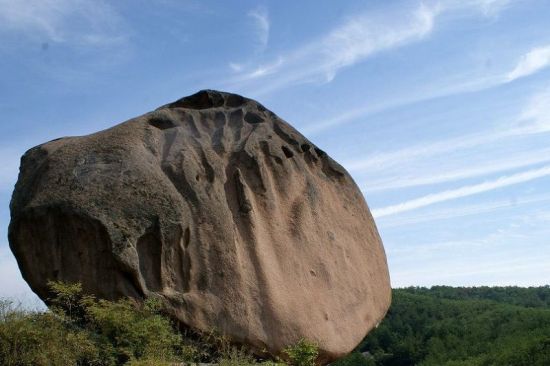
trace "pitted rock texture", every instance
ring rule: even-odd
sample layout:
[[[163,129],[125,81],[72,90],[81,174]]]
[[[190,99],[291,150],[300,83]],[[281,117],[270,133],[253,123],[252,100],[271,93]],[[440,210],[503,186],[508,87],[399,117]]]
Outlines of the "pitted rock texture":
[[[92,135],[57,139],[29,150],[22,158],[19,178],[11,202],[10,245],[27,282],[43,300],[48,297],[47,280],[81,282],[86,291],[108,300],[128,296],[140,299],[158,295],[164,300],[173,316],[186,326],[196,330],[222,332],[232,340],[277,355],[283,348],[303,338],[319,343],[323,361],[330,361],[352,350],[383,317],[390,303],[390,284],[385,254],[375,224],[360,190],[344,169],[287,123],[255,101],[237,95],[208,90],[179,100],[146,114]]]

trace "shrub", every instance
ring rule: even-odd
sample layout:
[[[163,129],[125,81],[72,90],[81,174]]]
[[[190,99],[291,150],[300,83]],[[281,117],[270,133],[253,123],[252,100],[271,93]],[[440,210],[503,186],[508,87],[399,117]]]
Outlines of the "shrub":
[[[302,338],[299,342],[292,346],[287,347],[283,352],[288,356],[288,358],[293,366],[314,366],[317,359],[319,353],[317,345]]]
[[[87,331],[104,353],[104,358],[115,361],[118,366],[130,361],[143,360],[175,361],[180,353],[182,342],[181,336],[174,328],[170,320],[161,314],[162,304],[158,299],[149,299],[141,303],[128,299],[124,299],[117,301],[97,300],[93,297],[84,295],[80,284],[65,284],[57,282],[51,282],[50,287],[53,297],[49,300],[53,312],[61,317],[70,326],[81,328]]]
[[[51,298],[47,300],[51,310],[43,312],[31,312],[23,310],[10,302],[0,300],[0,365],[11,366],[116,366],[120,365],[135,366],[163,366],[205,362],[216,362],[222,366],[247,366],[258,364],[265,366],[285,366],[280,360],[259,362],[247,349],[232,346],[227,338],[216,332],[197,333],[189,330],[182,336],[171,321],[163,312],[163,303],[158,299],[148,299],[141,303],[130,299],[123,299],[116,301],[98,300],[83,293],[81,285],[52,282],[50,286]],[[315,344],[302,340],[284,351],[294,366],[313,366],[319,352]]]
[[[87,306],[88,328],[98,335],[99,341],[106,346],[112,347],[113,357],[121,364],[129,360],[152,359],[171,361],[176,360],[179,347],[182,341],[180,336],[174,329],[169,319],[157,313],[151,311],[147,306],[138,304],[130,300],[122,300],[115,302],[100,300]]]
[[[54,366],[79,365],[100,366],[123,365],[168,365],[177,361],[188,361],[187,357],[193,354],[193,347],[184,343],[181,336],[168,318],[162,315],[162,304],[158,300],[150,299],[141,304],[129,299],[115,301],[97,300],[93,297],[84,295],[80,284],[67,284],[51,282],[50,287],[52,296],[48,301],[51,310],[44,312],[27,312],[13,306],[10,302],[0,300],[0,364],[10,366],[43,365]]]
[[[80,329],[71,329],[64,326],[54,314],[49,312],[35,313],[29,313],[17,308],[12,307],[9,302],[3,301],[1,306],[0,325],[0,364],[7,366],[31,366],[100,365],[104,365],[100,358],[100,353],[97,347],[91,340],[86,332]]]
[[[228,351],[227,351],[225,355],[218,360],[218,366],[247,366],[256,364],[256,362],[252,355],[244,349],[235,347],[233,347]]]
[[[84,327],[86,322],[86,309],[89,304],[93,303],[94,299],[93,297],[84,295],[81,284],[80,283],[70,284],[59,282],[49,281],[48,284],[51,296],[48,300],[49,308],[56,314],[68,322],[81,327]]]

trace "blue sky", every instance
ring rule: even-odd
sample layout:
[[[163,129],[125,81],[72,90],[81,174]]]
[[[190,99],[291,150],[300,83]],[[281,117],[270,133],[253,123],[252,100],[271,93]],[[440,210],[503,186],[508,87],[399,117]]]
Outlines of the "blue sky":
[[[258,100],[288,121],[348,169],[364,193],[376,219],[387,253],[393,285],[541,285],[550,283],[550,7],[550,3],[541,0],[355,1],[233,1],[200,1],[0,0],[0,279],[0,295],[33,299],[7,246],[8,205],[18,170],[19,158],[28,148],[56,137],[85,134],[103,129],[206,87],[239,93]]]

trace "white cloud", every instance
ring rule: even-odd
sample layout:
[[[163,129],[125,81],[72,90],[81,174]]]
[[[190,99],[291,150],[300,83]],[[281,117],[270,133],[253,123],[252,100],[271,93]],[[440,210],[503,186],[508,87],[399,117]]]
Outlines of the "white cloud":
[[[257,79],[276,73],[281,66],[285,61],[280,57],[278,59],[270,63],[260,65],[255,68],[251,70],[249,69],[239,75],[238,78],[243,82],[249,80]],[[235,72],[239,72],[244,71],[245,67],[243,64],[231,63],[230,62],[229,67]]]
[[[422,4],[410,13],[394,14],[380,21],[372,18],[367,14],[355,17],[332,31],[313,48],[320,53],[322,61],[318,66],[317,72],[322,72],[327,80],[332,80],[337,72],[342,68],[356,64],[374,53],[419,40],[425,37],[432,31],[435,17],[439,14],[439,6],[429,6]]]
[[[533,95],[523,109],[518,119],[517,124],[516,133],[541,133],[550,131],[550,86],[544,90]]]
[[[484,15],[489,16],[493,16],[498,14],[511,4],[511,0],[461,0],[465,3],[469,3],[472,6],[474,6],[480,9]]]
[[[406,225],[414,225],[422,223],[444,220],[490,213],[510,208],[515,208],[524,205],[535,204],[550,201],[550,194],[540,195],[523,197],[518,199],[513,199],[498,201],[485,202],[478,204],[455,206],[451,208],[446,208],[432,209],[428,211],[406,215],[387,216],[377,221],[377,226],[385,228],[405,226]]]
[[[380,52],[421,41],[430,35],[434,29],[438,18],[441,14],[464,11],[489,15],[494,15],[504,8],[508,1],[498,0],[450,0],[446,1],[425,1],[385,7],[382,11],[372,11],[353,15],[323,36],[279,56],[284,62],[274,73],[256,74],[256,78],[274,75],[269,83],[264,83],[260,87],[254,85],[254,94],[260,95],[292,85],[311,82],[330,82],[343,69],[355,65]],[[237,76],[228,81],[228,88],[234,87],[241,88],[243,81],[251,81],[250,73],[257,68],[252,66]]]
[[[535,47],[526,54],[522,56],[517,64],[513,70],[507,74],[505,80],[509,82],[535,73],[549,66],[550,66],[550,46]]]
[[[414,172],[414,175],[407,175],[405,167],[402,166],[392,169],[395,173],[382,179],[369,181],[368,186],[365,186],[365,191],[372,192],[393,189],[435,184],[482,176],[542,163],[546,163],[550,162],[550,149],[542,149],[521,153],[508,154],[500,158],[495,157],[485,160],[477,156],[475,165],[471,164],[468,160],[464,161],[462,156],[461,159],[462,167],[445,171],[439,165],[436,172],[432,169],[423,172],[416,166],[411,167],[410,171]]]
[[[263,49],[267,46],[269,39],[270,26],[270,22],[267,10],[265,7],[259,7],[246,14],[254,20],[256,26],[257,32],[258,41],[262,49]]]
[[[306,133],[311,134],[317,133],[333,127],[351,122],[363,117],[389,109],[401,106],[425,101],[447,96],[480,91],[496,87],[506,83],[512,81],[528,76],[550,66],[550,45],[548,46],[536,47],[520,58],[520,60],[513,70],[504,74],[503,73],[458,83],[453,83],[447,86],[436,86],[425,92],[420,91],[411,96],[405,98],[387,101],[380,105],[376,106],[368,105],[349,109],[343,113],[339,113],[334,117],[328,118],[305,126],[303,129]],[[509,5],[509,1],[487,0],[489,1],[478,1],[464,2],[461,6],[466,4],[473,5],[477,5],[486,15],[496,14],[504,8]],[[543,107],[549,104],[539,104],[539,110]],[[550,115],[546,112],[546,116]]]
[[[89,0],[30,0],[24,1],[0,0],[0,32],[16,32],[24,34],[32,39],[83,46],[98,46],[119,44],[126,39],[122,20],[109,3],[99,0],[95,1]]]
[[[452,81],[453,82],[445,81],[446,84],[432,85],[425,90],[416,90],[414,94],[401,98],[391,99],[375,105],[370,104],[366,105],[347,108],[346,111],[340,112],[329,118],[318,120],[303,127],[302,130],[308,134],[315,134],[324,131],[333,127],[343,125],[371,115],[395,108],[450,96],[468,93],[478,92],[500,86],[510,81],[509,76],[512,72],[505,74],[501,73],[497,74],[474,78],[460,82]],[[526,75],[517,75],[516,79],[526,76]],[[549,62],[546,66],[550,65],[550,58]]]
[[[526,182],[546,176],[550,176],[550,164],[541,168],[526,171],[508,176],[504,176],[494,180],[472,185],[469,185],[459,188],[431,194],[397,204],[377,209],[373,209],[372,213],[374,217],[378,218],[413,210],[431,205],[437,203],[455,199],[472,195],[508,186]]]
[[[258,66],[257,68],[249,72],[245,77],[245,78],[250,79],[254,79],[273,74],[273,73],[278,72],[277,71],[284,62],[284,60],[280,57],[275,61],[271,63],[263,65]]]
[[[278,57],[276,61],[253,67],[250,66],[250,62],[239,63],[233,62],[229,62],[229,67],[234,73],[238,74],[238,80],[241,82],[269,75],[276,71],[282,62],[282,57]],[[258,47],[255,53],[262,53],[266,48],[269,42],[270,28],[270,20],[267,8],[260,6],[248,12],[247,16],[253,20],[255,28],[255,36],[257,40]],[[230,87],[227,89],[234,89]]]
[[[428,86],[427,90],[415,89],[414,93],[409,93],[405,97],[386,100],[377,104],[367,103],[367,105],[352,107],[338,113],[334,116],[325,119],[317,120],[313,123],[305,125],[301,130],[308,134],[315,134],[324,131],[333,127],[349,123],[364,117],[402,106],[411,105],[418,103],[435,99],[459,94],[475,92],[491,88],[496,86],[502,84],[502,75],[495,75],[461,82],[453,82],[446,85],[441,84]]]
[[[344,162],[344,166],[351,171],[358,171],[380,167],[388,167],[392,165],[396,165],[426,156],[432,156],[452,151],[474,147],[483,144],[487,144],[501,139],[504,137],[509,136],[509,132],[495,132],[491,131],[482,133],[456,137],[429,143],[429,142],[393,151],[375,154],[368,157],[352,161]]]
[[[243,67],[244,66],[238,63],[230,62],[229,65],[230,69],[235,72],[239,72],[242,71]]]
[[[515,69],[505,74],[497,74],[485,77],[447,85],[432,86],[428,91],[419,91],[412,96],[404,98],[387,101],[379,105],[357,106],[359,107],[349,109],[342,113],[338,113],[335,117],[328,118],[305,126],[303,129],[306,133],[313,134],[326,130],[332,127],[352,122],[358,119],[390,109],[402,106],[426,101],[448,96],[466,93],[477,92],[499,86],[508,82],[528,76],[550,66],[550,46],[547,46],[534,49],[522,57]],[[524,119],[535,116],[535,112],[541,111],[536,116],[540,120],[544,119],[547,126],[549,117],[543,107],[549,108],[547,103],[550,93],[549,91],[540,95],[538,98],[541,102],[533,102],[531,115],[525,115]]]
[[[258,72],[266,66],[252,66],[230,81],[230,84],[239,86],[242,82],[275,74],[275,78],[263,88],[255,88],[255,94],[266,93],[295,83],[316,82],[326,82],[331,81],[339,70],[353,65],[378,52],[420,40],[429,34],[433,28],[434,20],[439,11],[439,6],[430,6],[422,4],[412,10],[408,8],[374,16],[370,13],[357,15],[350,18],[342,24],[318,39],[277,57],[277,68],[270,68],[270,73]],[[262,17],[254,13],[259,23],[263,23],[263,30],[267,29],[268,22],[261,21]]]
[[[518,115],[507,125],[500,125],[491,130],[487,130],[479,133],[462,136],[431,142],[427,142],[393,151],[382,152],[358,159],[346,161],[342,164],[352,172],[358,172],[382,168],[386,169],[404,164],[410,165],[412,160],[426,157],[430,157],[459,150],[463,150],[519,137],[533,134],[550,132],[550,87],[531,95]],[[459,171],[452,172],[445,174],[434,174],[427,178],[410,179],[408,184],[402,184],[396,181],[385,186],[379,182],[372,185],[373,189],[383,189],[435,183],[481,175],[480,167],[469,167]],[[491,166],[487,166],[487,173],[496,172],[546,161],[547,154],[545,149],[539,157],[535,152],[531,152],[527,155],[512,157],[499,163],[491,162]]]

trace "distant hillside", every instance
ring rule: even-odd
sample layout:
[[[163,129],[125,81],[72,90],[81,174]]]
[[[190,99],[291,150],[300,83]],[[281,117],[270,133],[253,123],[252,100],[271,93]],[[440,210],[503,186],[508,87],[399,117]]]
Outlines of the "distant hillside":
[[[490,366],[494,365],[529,366],[550,366],[550,290],[549,286],[532,288],[498,287],[457,288],[443,286],[437,286],[430,289],[424,288],[394,289],[392,306],[383,322],[359,345],[357,352],[367,353],[367,358],[361,357],[356,353],[337,363],[341,365],[373,365],[396,366],[414,365],[435,366]]]
[[[422,287],[412,287],[396,290],[407,292],[413,294],[421,294],[442,299],[465,300],[490,300],[502,303],[527,307],[550,307],[550,285],[540,287],[518,287],[514,286],[500,287],[490,287],[486,286],[478,287],[461,287],[439,286],[434,286],[430,288]]]

